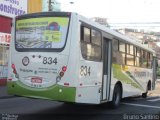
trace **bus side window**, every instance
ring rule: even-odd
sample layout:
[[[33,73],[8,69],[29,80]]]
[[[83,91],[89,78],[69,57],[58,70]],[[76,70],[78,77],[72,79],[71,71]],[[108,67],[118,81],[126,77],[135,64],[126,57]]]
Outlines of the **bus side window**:
[[[135,48],[135,65],[136,67],[140,67],[140,59],[141,61],[140,54],[140,48],[136,47]]]
[[[90,29],[85,27],[84,28],[84,41],[88,43],[90,43],[91,35],[90,37],[91,32],[90,34]]]
[[[92,42],[91,40],[92,44],[94,44],[100,46],[101,46],[101,36],[100,32],[92,29],[91,34],[91,38]]]
[[[142,67],[147,68],[147,52],[144,50],[141,51],[142,55],[141,53],[142,59]]]
[[[129,65],[134,66],[135,64],[134,59],[135,61],[134,51],[134,49],[133,45],[127,44],[126,45],[126,51],[127,51],[126,55],[127,53],[126,58],[126,64]]]
[[[119,64],[125,65],[126,63],[126,44],[123,42],[119,42],[119,53],[118,51],[119,55],[118,57],[117,55],[117,60]]]
[[[81,26],[81,50],[83,58],[89,60],[96,61],[100,61],[101,59],[102,53],[101,55],[102,50],[101,52],[102,48],[101,41],[102,41],[101,37],[101,33],[99,31],[83,26]]]
[[[148,68],[152,68],[152,60],[153,62],[152,58],[152,54],[150,53],[148,53],[148,58],[147,56],[148,62]]]
[[[102,49],[101,45],[102,47],[101,41],[102,41],[101,37],[101,33],[99,31],[92,29],[91,32],[91,40],[92,50],[93,60],[97,60],[100,61],[101,59],[102,53],[101,55],[102,51]]]
[[[112,59],[113,63],[118,63],[118,59],[117,56],[119,55],[118,48],[118,40],[114,39],[113,38],[112,43],[113,52]]]
[[[90,29],[84,26],[81,26],[81,50],[83,58],[87,59],[91,59],[89,57],[89,53],[91,53],[90,40],[91,39],[90,36],[91,36]]]

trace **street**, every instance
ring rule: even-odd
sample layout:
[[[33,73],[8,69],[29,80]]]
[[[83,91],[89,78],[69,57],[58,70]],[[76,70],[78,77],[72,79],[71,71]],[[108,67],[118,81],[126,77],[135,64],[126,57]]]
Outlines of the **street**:
[[[107,119],[111,120],[118,120],[123,119],[121,120],[130,119],[140,119],[159,120],[160,118],[160,98],[158,89],[160,88],[160,85],[158,85],[155,90],[148,93],[149,95],[150,96],[145,99],[140,97],[141,96],[137,97],[126,98],[122,100],[120,107],[116,109],[111,109],[109,106],[109,102],[108,104],[96,105],[76,104],[66,104],[62,102],[51,101],[47,100],[34,99],[21,97],[13,97],[5,98],[0,100],[0,111],[2,120],[7,117],[12,118],[17,118],[21,120],[36,119],[44,119],[49,118],[54,119],[68,119],[72,118],[79,119],[89,119],[96,120],[109,118]]]
[[[16,115],[20,115],[21,118],[24,115],[28,117],[39,118],[48,116],[54,118],[52,117],[57,117],[66,118],[67,116],[74,117],[91,117],[91,119],[94,115],[94,119],[98,119],[109,118],[109,120],[113,118],[114,119],[123,119],[124,115],[130,115],[147,114],[151,115],[156,114],[158,115],[160,112],[160,97],[156,96],[158,97],[150,97],[146,99],[140,98],[140,97],[124,99],[118,109],[113,109],[109,108],[108,104],[106,105],[94,105],[74,104],[66,104],[59,102],[44,100],[32,99],[28,98],[18,97],[7,99],[2,99],[0,102],[1,110],[0,108],[0,113],[4,114],[8,114],[12,115],[12,114]]]

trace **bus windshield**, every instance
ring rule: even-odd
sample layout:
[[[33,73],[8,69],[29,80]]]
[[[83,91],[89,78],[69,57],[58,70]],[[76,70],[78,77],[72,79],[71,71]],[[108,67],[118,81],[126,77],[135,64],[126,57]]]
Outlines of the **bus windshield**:
[[[65,45],[66,40],[67,36],[67,32],[69,24],[69,17],[40,17],[36,18],[17,18],[16,21],[16,31],[15,46],[17,50],[24,50],[22,49],[28,50],[26,49],[33,50],[38,50],[58,49],[62,49]]]

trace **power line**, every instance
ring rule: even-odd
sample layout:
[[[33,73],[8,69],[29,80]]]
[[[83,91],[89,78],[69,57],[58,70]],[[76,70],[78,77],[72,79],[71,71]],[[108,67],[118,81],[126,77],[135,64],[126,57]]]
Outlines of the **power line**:
[[[109,24],[110,27],[152,27],[152,28],[156,27],[160,27],[160,26],[113,26]]]
[[[108,23],[111,24],[160,24],[160,22],[129,22],[127,23]]]

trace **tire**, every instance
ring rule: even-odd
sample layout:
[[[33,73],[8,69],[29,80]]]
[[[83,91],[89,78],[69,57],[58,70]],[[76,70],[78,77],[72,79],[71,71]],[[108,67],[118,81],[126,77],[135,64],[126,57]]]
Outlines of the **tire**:
[[[147,98],[147,94],[148,92],[144,93],[142,93],[142,98]]]
[[[146,92],[144,93],[142,93],[142,98],[147,98],[148,91],[151,90],[151,87],[149,83],[148,84],[146,90]]]
[[[119,107],[122,96],[122,91],[120,85],[116,85],[114,89],[113,98],[112,97],[111,107],[115,109],[115,108]]]

